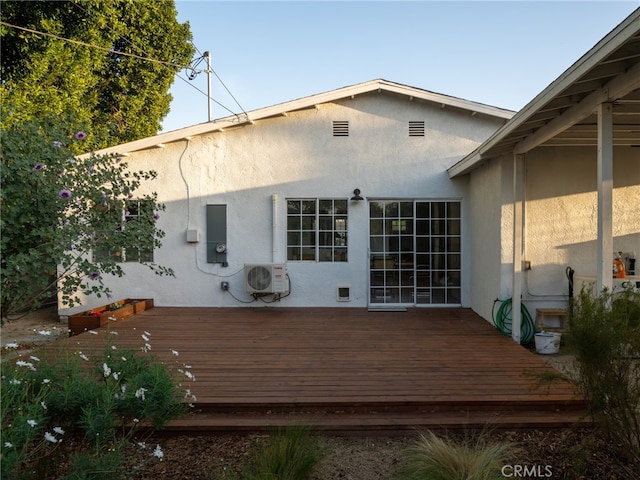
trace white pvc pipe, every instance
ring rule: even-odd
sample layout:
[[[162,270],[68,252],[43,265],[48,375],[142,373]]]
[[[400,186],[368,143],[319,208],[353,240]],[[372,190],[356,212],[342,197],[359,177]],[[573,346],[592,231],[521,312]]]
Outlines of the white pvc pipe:
[[[272,262],[277,264],[278,260],[278,199],[278,194],[272,194]]]

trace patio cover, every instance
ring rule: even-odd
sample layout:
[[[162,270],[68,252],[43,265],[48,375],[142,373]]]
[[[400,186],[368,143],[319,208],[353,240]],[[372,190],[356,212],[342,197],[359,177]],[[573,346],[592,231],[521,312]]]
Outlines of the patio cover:
[[[514,165],[514,252],[512,302],[513,340],[520,342],[520,296],[522,289],[522,236],[524,220],[522,199],[524,154],[540,146],[554,146],[558,147],[589,146],[597,147],[598,157],[598,226],[597,230],[598,262],[596,286],[598,290],[612,287],[611,269],[613,246],[612,211],[613,175],[613,146],[639,147],[640,157],[640,8],[638,8],[528,104],[483,144],[448,170],[450,178],[466,174],[491,159],[505,155],[512,156]]]

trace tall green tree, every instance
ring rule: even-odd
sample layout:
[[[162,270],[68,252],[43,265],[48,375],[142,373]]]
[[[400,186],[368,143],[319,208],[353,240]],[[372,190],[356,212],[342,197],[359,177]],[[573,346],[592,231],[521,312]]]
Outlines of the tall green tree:
[[[0,30],[1,36],[0,99],[5,107],[1,120],[3,129],[43,116],[55,116],[83,126],[90,134],[85,145],[98,148],[126,142],[156,134],[169,110],[172,97],[168,92],[176,73],[190,62],[194,52],[188,23],[178,23],[174,0],[68,0],[64,1],[2,1]],[[49,35],[33,33],[24,29],[43,32]]]

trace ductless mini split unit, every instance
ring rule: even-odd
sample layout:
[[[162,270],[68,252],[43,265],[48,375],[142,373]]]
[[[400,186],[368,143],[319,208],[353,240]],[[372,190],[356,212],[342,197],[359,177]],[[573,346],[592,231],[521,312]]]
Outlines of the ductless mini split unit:
[[[250,294],[270,294],[287,293],[289,290],[289,284],[287,273],[286,264],[245,264],[244,269],[245,291]]]

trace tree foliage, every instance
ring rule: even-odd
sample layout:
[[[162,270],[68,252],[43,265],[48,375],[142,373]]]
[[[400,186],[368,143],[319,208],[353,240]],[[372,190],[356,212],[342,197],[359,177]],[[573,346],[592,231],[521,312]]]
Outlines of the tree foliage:
[[[155,135],[160,128],[160,123],[169,111],[171,96],[168,91],[180,66],[188,65],[194,52],[188,23],[179,24],[173,0],[68,0],[64,1],[2,1],[1,20],[9,24],[51,34],[61,38],[37,34],[2,25],[0,100],[11,109],[3,115],[2,126],[6,128],[47,114],[80,121],[91,135],[86,142],[97,148]],[[165,62],[159,63],[117,53],[122,52]],[[72,43],[59,38],[83,43]]]
[[[100,295],[109,293],[108,287],[103,281],[105,275],[123,276],[123,261],[127,260],[144,263],[160,274],[172,274],[170,270],[156,265],[146,253],[158,247],[164,234],[155,224],[164,206],[157,203],[155,194],[138,194],[143,181],[150,181],[157,175],[152,171],[132,171],[119,157],[91,155],[73,156],[81,149],[88,135],[81,131],[72,130],[58,120],[47,122],[41,121],[12,126],[2,132],[2,182],[0,192],[0,211],[1,305],[3,318],[18,311],[35,309],[54,291],[60,291],[63,303],[72,306],[80,302],[76,292]]]

